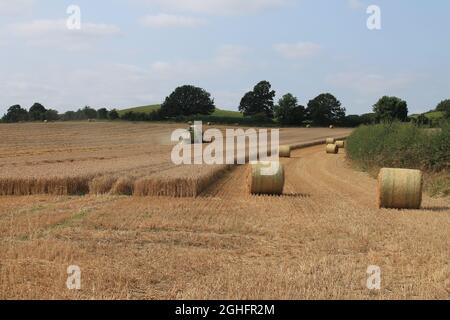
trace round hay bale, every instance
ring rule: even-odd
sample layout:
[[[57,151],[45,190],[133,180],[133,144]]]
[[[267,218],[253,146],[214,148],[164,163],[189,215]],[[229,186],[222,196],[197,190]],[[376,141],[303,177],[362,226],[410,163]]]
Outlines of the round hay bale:
[[[291,154],[291,146],[289,145],[283,145],[279,147],[279,157],[286,158],[290,158]]]
[[[338,140],[340,141],[336,141],[336,144],[339,149],[344,148],[345,148],[345,141],[343,140]]]
[[[420,170],[400,169],[382,168],[378,176],[378,204],[380,208],[403,209],[418,209],[421,207],[422,199],[423,175]]]
[[[283,165],[279,162],[255,162],[250,165],[249,184],[250,193],[253,194],[276,195],[280,195],[283,193],[285,177],[284,169]]]
[[[326,153],[329,154],[337,154],[339,152],[339,148],[338,147],[336,144],[327,144],[326,149]]]
[[[336,140],[334,139],[336,138],[327,138],[326,140],[326,144],[334,144]]]

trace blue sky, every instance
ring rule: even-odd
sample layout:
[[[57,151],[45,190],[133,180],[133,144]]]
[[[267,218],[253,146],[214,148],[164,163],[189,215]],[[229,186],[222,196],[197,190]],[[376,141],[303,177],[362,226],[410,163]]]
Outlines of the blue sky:
[[[419,0],[130,0],[65,1],[39,0],[0,0],[0,114],[4,113],[9,106],[18,103],[27,108],[37,101],[61,112],[86,105],[113,108],[160,103],[177,85],[190,84],[201,86],[212,94],[218,107],[236,110],[242,96],[260,80],[269,80],[277,93],[277,98],[288,92],[293,93],[303,105],[322,92],[331,92],[340,99],[350,115],[370,112],[372,105],[383,95],[395,95],[407,100],[411,113],[427,111],[435,107],[438,102],[450,97],[450,21],[450,0],[423,1]],[[81,10],[81,30],[68,30],[66,25],[68,5],[78,5]],[[366,12],[368,5],[378,5],[381,10],[381,30],[369,30],[365,24],[369,16]]]

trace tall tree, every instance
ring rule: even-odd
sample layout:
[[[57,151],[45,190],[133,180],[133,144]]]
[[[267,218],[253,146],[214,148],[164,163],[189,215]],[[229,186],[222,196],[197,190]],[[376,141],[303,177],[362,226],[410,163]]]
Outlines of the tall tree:
[[[378,121],[393,121],[397,120],[402,121],[406,121],[408,117],[408,113],[407,102],[397,97],[392,97],[384,96],[372,107]]]
[[[59,120],[60,117],[57,111],[52,109],[48,109],[45,114],[44,119],[50,121],[54,121]]]
[[[281,98],[278,103],[274,108],[275,113],[275,117],[281,124],[286,125],[293,125],[297,124],[300,125],[304,121],[305,111],[305,107],[298,105],[298,99],[294,96],[292,94],[288,93]]]
[[[114,120],[119,119],[119,114],[117,110],[115,109],[114,109],[110,111],[109,110],[108,117],[110,120]]]
[[[211,115],[215,110],[214,99],[211,99],[211,94],[201,88],[190,85],[185,85],[175,89],[165,100],[161,107],[161,112],[163,116],[170,117],[196,115]]]
[[[306,111],[309,118],[315,125],[324,126],[332,125],[342,123],[345,117],[346,111],[345,107],[341,107],[341,102],[335,97],[329,93],[324,93],[309,101]]]
[[[96,119],[97,117],[97,111],[94,109],[88,106],[85,106],[82,110],[81,108],[81,113],[83,114],[86,119]]]
[[[97,110],[97,118],[103,120],[108,118],[108,110],[105,108],[101,108]]]
[[[20,105],[14,105],[10,107],[9,107],[6,114],[3,117],[3,121],[11,123],[23,121],[27,121],[29,118],[28,112],[25,108],[24,110]]]
[[[29,120],[34,121],[41,121],[46,120],[45,117],[47,110],[42,104],[38,103],[34,103],[30,109],[29,110]]]
[[[274,118],[274,99],[276,92],[273,90],[271,90],[271,84],[267,81],[261,81],[254,87],[252,91],[246,93],[242,99],[240,103],[239,110],[241,112],[246,116],[251,116],[264,114],[268,118]]]

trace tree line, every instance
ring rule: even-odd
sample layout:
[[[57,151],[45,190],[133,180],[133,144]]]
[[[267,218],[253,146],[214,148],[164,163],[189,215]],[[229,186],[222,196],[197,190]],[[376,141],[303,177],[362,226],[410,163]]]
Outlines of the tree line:
[[[2,122],[8,123],[40,121],[65,121],[88,120],[98,119],[101,120],[114,120],[119,119],[119,114],[117,110],[109,110],[105,108],[101,108],[97,110],[88,106],[81,108],[76,111],[68,111],[63,114],[59,114],[56,110],[45,108],[41,103],[34,103],[28,110],[18,105],[14,105],[8,108],[7,113],[1,118]]]
[[[239,106],[239,110],[243,115],[242,119],[236,118],[226,119],[226,117],[214,116],[214,122],[227,121],[227,120],[247,124],[264,124],[271,123],[286,126],[301,126],[305,125],[320,126],[334,125],[339,126],[354,127],[364,124],[370,124],[391,121],[413,121],[419,124],[426,124],[428,118],[423,115],[409,119],[407,102],[397,97],[382,96],[372,107],[372,112],[361,115],[346,115],[346,109],[336,97],[330,93],[322,93],[308,102],[306,106],[299,104],[297,97],[290,93],[286,93],[275,103],[276,92],[268,81],[261,81],[242,97]],[[63,114],[51,109],[47,109],[39,103],[35,103],[28,111],[19,105],[11,106],[2,118],[2,122],[47,121],[54,121],[58,120],[67,121],[96,119],[103,120],[153,121],[176,120],[183,120],[190,118],[209,119],[216,109],[214,100],[209,92],[201,88],[190,85],[185,85],[177,88],[165,99],[160,109],[147,113],[130,111],[120,115],[116,109],[110,110],[103,108],[97,110],[87,106],[76,111],[68,111]],[[436,111],[442,111],[450,120],[450,100],[445,100],[438,104]]]

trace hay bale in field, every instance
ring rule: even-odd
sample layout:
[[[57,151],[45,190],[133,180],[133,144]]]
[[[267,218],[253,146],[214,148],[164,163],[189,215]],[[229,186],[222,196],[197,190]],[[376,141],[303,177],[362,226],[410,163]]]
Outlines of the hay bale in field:
[[[291,154],[291,146],[289,145],[283,145],[279,147],[279,157],[288,158],[290,158]]]
[[[336,138],[327,138],[326,140],[326,144],[334,144],[336,140],[334,139]]]
[[[329,154],[337,154],[339,152],[339,148],[338,147],[336,144],[327,144],[326,149],[326,153]]]
[[[117,180],[117,177],[108,175],[104,176],[102,176],[96,177],[90,181],[89,186],[89,190],[90,194],[106,194],[110,192],[113,186]]]
[[[256,162],[250,164],[249,185],[250,194],[281,195],[283,192],[285,179],[284,166],[279,162]]]
[[[134,180],[129,177],[120,177],[112,186],[110,192],[110,194],[115,195],[131,195],[133,194],[133,190]]]
[[[423,175],[420,170],[382,168],[378,176],[378,204],[380,208],[405,209],[419,209],[421,205],[422,199]]]
[[[345,141],[343,140],[338,140],[340,141],[336,141],[336,144],[339,149],[344,148],[345,148]]]

